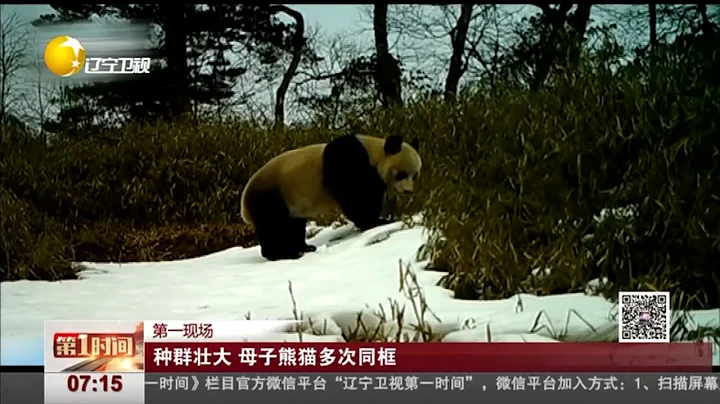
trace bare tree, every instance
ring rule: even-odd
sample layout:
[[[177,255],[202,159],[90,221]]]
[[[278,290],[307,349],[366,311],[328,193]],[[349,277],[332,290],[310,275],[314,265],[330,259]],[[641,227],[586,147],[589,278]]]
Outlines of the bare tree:
[[[381,99],[382,104],[384,108],[395,106],[402,105],[401,82],[401,74],[399,62],[390,52],[390,47],[388,41],[388,4],[374,4],[373,27],[377,65],[375,73],[376,77],[376,82]]]
[[[284,5],[274,5],[269,8],[274,13],[284,13],[295,19],[295,31],[293,39],[293,47],[292,58],[288,67],[284,74],[281,82],[276,91],[274,120],[276,129],[284,127],[285,113],[285,100],[291,81],[296,73],[306,46],[305,29],[305,22],[301,13],[291,8]]]
[[[446,99],[451,98],[460,86],[460,80],[471,81],[483,80],[493,84],[498,73],[501,56],[510,45],[508,39],[523,7],[491,4],[447,4],[443,5],[393,5],[388,18],[389,31],[397,38],[393,47],[395,52],[404,63],[421,71],[429,77],[444,77],[446,81],[435,80],[431,83],[432,87],[443,91],[446,95]]]
[[[651,48],[655,48],[657,45],[657,4],[648,4],[649,20],[649,40]]]
[[[484,82],[490,90],[494,92],[500,74],[504,56],[511,48],[513,43],[510,39],[517,24],[521,20],[519,16],[525,11],[525,6],[506,6],[496,5],[483,5],[473,17],[476,25],[471,24],[471,32],[468,36],[468,74]]]
[[[532,79],[531,88],[539,88],[545,81],[561,56],[558,50],[558,42],[562,34],[568,34],[566,39],[578,44],[583,41],[589,21],[592,4],[588,3],[578,4],[572,13],[573,4],[562,4],[555,8],[547,4],[538,3],[533,5],[540,8],[549,28],[547,35],[543,35],[535,45],[537,58],[534,74]]]
[[[294,83],[293,93],[296,106],[295,111],[303,111],[305,120],[317,122],[327,127],[338,128],[345,127],[347,116],[364,116],[378,106],[380,101],[376,88],[374,74],[374,64],[372,60],[373,47],[356,41],[357,35],[353,32],[340,32],[327,35],[317,30],[312,34],[307,35],[317,56],[317,61],[301,66],[298,72],[298,78]]]
[[[611,21],[618,26],[621,42],[624,47],[630,51],[647,46],[646,42],[637,38],[646,38],[651,39],[653,34],[650,34],[651,26],[654,19],[656,42],[662,43],[675,36],[685,34],[699,28],[706,34],[714,32],[717,28],[716,22],[720,15],[720,9],[717,5],[695,4],[658,4],[650,6],[642,5],[626,6],[621,8],[606,5],[593,7],[602,14],[604,18]],[[650,16],[654,9],[655,17]]]
[[[180,4],[176,5],[164,5],[160,7],[164,15],[164,40],[168,69],[167,74],[172,78],[168,81],[173,85],[168,89],[174,93],[170,99],[169,112],[171,117],[178,117],[192,111],[192,102],[190,97],[188,76],[189,67],[187,41],[189,27],[185,26],[186,16],[186,11],[190,11],[185,5]]]
[[[715,33],[716,26],[710,20],[708,13],[708,9],[706,4],[702,3],[697,5],[697,10],[700,15],[701,23],[701,29],[705,35],[710,35]]]
[[[44,79],[44,71],[45,67],[41,59],[37,58],[28,66],[28,74],[35,74],[35,80],[31,80],[29,75],[27,85],[22,95],[23,119],[34,126],[42,139],[47,143],[45,124],[53,113],[54,107],[52,100],[59,95],[59,84]]]
[[[30,47],[28,30],[15,13],[5,14],[4,6],[0,4],[0,124],[5,123],[9,116],[13,105],[17,105],[22,95],[21,74],[28,64]]]
[[[460,79],[466,69],[463,59],[465,52],[468,31],[472,15],[473,8],[473,4],[469,3],[461,5],[461,12],[456,24],[451,31],[450,35],[452,48],[452,54],[449,65],[448,72],[445,84],[445,91],[444,95],[446,101],[454,100],[456,96]]]

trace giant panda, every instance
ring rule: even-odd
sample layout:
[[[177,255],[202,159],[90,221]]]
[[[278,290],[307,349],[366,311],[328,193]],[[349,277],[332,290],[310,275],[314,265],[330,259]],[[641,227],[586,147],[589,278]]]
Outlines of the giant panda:
[[[243,191],[241,201],[241,212],[243,220],[254,227],[257,240],[261,247],[261,255],[269,260],[296,259],[317,249],[306,243],[305,235],[307,220],[323,215],[342,213],[362,231],[387,223],[381,216],[386,190],[390,187],[399,193],[411,193],[422,166],[417,138],[406,144],[400,136],[390,136],[385,139],[362,135],[344,135],[327,143],[315,144],[284,152],[271,159],[252,176]]]

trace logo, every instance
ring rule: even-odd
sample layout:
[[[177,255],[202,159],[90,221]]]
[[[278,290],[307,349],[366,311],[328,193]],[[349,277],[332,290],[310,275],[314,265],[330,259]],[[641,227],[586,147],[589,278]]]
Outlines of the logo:
[[[135,348],[136,344],[134,334],[75,333],[55,333],[53,337],[53,349],[54,357],[59,358],[76,358],[119,357],[131,357],[135,355]]]
[[[57,76],[66,77],[74,76],[84,68],[85,74],[138,74],[149,73],[151,59],[147,57],[86,57],[86,52],[79,40],[69,36],[58,36],[50,41],[45,48],[44,57],[46,65],[51,72]]]
[[[77,74],[82,68],[85,63],[86,55],[85,50],[81,43],[75,38],[67,36],[59,36],[52,39],[47,45],[44,52],[44,58],[46,65],[50,71],[56,75],[63,77],[68,77]]]
[[[144,335],[143,322],[133,321],[87,321],[74,320],[70,321],[46,321],[44,334],[46,339],[44,365],[46,372],[142,372],[144,359]]]

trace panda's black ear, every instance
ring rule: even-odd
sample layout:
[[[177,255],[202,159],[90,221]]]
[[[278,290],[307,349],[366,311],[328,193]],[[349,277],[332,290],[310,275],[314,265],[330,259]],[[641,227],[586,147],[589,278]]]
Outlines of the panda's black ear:
[[[415,139],[414,137],[410,143],[411,147],[417,151],[419,151],[419,140],[416,136]]]
[[[384,146],[384,150],[387,155],[393,155],[399,153],[401,150],[403,141],[401,136],[393,135],[386,138]]]

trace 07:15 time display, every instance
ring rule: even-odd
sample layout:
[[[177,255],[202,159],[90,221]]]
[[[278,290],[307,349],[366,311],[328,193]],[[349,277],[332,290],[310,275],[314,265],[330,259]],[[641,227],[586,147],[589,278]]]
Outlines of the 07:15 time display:
[[[105,374],[95,377],[88,375],[80,375],[70,374],[67,379],[67,387],[70,392],[110,392],[108,391],[119,392],[123,389],[122,375],[114,375],[110,376]]]

